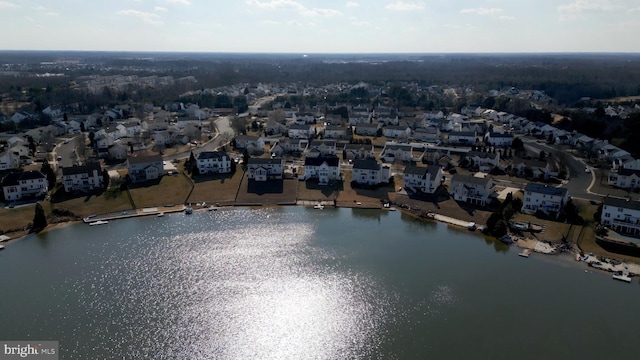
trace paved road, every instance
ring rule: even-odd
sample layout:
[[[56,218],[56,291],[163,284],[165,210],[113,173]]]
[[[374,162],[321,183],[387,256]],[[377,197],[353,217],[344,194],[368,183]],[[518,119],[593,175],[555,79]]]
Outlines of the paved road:
[[[523,139],[524,144],[526,149],[537,151],[541,150],[554,155],[561,162],[565,165],[569,173],[569,182],[560,186],[567,188],[571,197],[590,200],[601,200],[604,195],[592,193],[589,189],[595,180],[595,174],[592,172],[586,173],[585,170],[588,167],[584,161],[563,150],[541,143],[528,139]]]

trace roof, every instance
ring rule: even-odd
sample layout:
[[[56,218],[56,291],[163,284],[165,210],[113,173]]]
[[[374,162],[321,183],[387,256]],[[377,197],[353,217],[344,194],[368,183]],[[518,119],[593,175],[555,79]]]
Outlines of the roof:
[[[489,135],[490,138],[513,138],[513,135],[511,134],[500,133],[494,132],[490,132]]]
[[[379,170],[381,166],[375,159],[357,159],[353,161],[353,169],[360,169],[375,170]]]
[[[310,166],[319,166],[323,164],[325,162],[330,166],[335,167],[339,166],[339,158],[336,156],[320,156],[316,157],[306,157],[305,160],[305,166],[309,165]]]
[[[415,166],[409,166],[405,167],[404,174],[408,174],[415,175],[425,176],[428,174],[435,175],[440,170],[439,166],[432,165],[430,166],[425,167]]]
[[[157,162],[162,162],[162,156],[160,155],[149,155],[147,156],[137,156],[135,157],[129,156],[127,160],[129,164],[139,164]]]
[[[529,183],[525,188],[525,192],[529,192],[542,194],[556,196],[562,196],[562,197],[566,196],[568,192],[566,188],[558,188],[544,184],[534,183]]]
[[[623,167],[618,170],[618,175],[625,176],[630,176],[635,174],[636,176],[640,177],[640,170],[632,169],[628,169]]]
[[[344,149],[347,150],[359,150],[363,149],[369,151],[373,151],[374,147],[374,145],[372,144],[345,144]]]
[[[323,145],[331,147],[335,147],[336,143],[335,141],[331,140],[314,140],[310,142],[310,146],[319,146]]]
[[[611,206],[628,209],[636,210],[640,210],[640,203],[639,201],[635,201],[628,199],[613,198],[608,196],[603,199],[603,204],[606,206]]]
[[[261,165],[265,165],[269,164],[274,165],[282,164],[282,158],[250,158],[248,161],[248,165],[256,164]]]
[[[493,180],[489,177],[478,177],[467,175],[454,174],[452,178],[451,182],[457,182],[465,184],[476,184],[480,185],[485,186],[491,182]]]
[[[498,154],[496,152],[496,154],[485,152],[473,151],[469,151],[466,155],[467,158],[476,157],[476,156],[480,158],[487,158],[494,159],[496,158]]]
[[[236,141],[240,140],[241,141],[255,141],[259,140],[260,137],[256,136],[246,135],[239,135],[236,137]]]
[[[289,130],[304,130],[308,131],[311,129],[311,125],[293,124],[289,126]]]
[[[474,137],[476,136],[476,132],[472,132],[466,131],[467,132],[461,131],[463,132],[451,132],[449,135],[449,137],[453,136],[466,137]]]
[[[96,171],[99,175],[101,172],[101,165],[97,162],[91,162],[84,165],[79,166],[63,167],[62,170],[62,175],[64,176],[68,175],[85,174],[90,174]]]
[[[23,172],[17,172],[11,173],[5,176],[2,180],[1,184],[4,188],[4,186],[14,186],[18,185],[20,181],[39,179],[46,179],[45,175],[39,171],[25,171]]]
[[[199,153],[197,159],[224,159],[224,157],[228,157],[228,156],[225,152],[221,151],[205,151]]]
[[[356,128],[378,128],[379,126],[379,124],[361,123],[356,125]]]

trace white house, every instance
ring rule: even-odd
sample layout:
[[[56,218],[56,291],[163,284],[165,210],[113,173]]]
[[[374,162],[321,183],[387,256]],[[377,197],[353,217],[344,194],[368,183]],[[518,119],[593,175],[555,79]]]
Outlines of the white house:
[[[406,126],[387,126],[383,128],[383,135],[388,138],[394,138],[409,139],[411,136],[412,132],[410,127]]]
[[[328,156],[326,157],[321,156],[317,157],[306,157],[304,167],[304,180],[313,179],[318,179],[320,184],[327,184],[331,181],[341,180],[339,158],[336,156]]]
[[[521,212],[525,213],[534,214],[539,211],[549,215],[559,216],[562,210],[569,199],[567,188],[558,188],[544,184],[534,183],[530,183],[525,187],[524,200]]]
[[[433,126],[416,128],[413,133],[413,139],[417,141],[426,142],[439,143],[441,134],[438,128]]]
[[[109,159],[118,160],[122,160],[126,159],[127,155],[128,147],[122,144],[118,143],[117,143],[107,148],[106,155]]]
[[[554,165],[547,161],[532,160],[524,159],[514,159],[512,167],[517,173],[518,176],[525,176],[529,175],[535,178],[542,178],[547,179],[550,177],[558,175],[558,169]]]
[[[607,197],[603,199],[602,215],[601,213],[600,223],[616,231],[633,235],[640,235],[640,202],[627,199],[622,199]]]
[[[235,138],[235,147],[238,149],[246,149],[250,152],[256,151],[261,152],[259,151],[264,151],[265,147],[265,141],[263,137],[254,136],[246,135],[240,135]]]
[[[336,142],[333,140],[314,140],[309,143],[308,150],[310,153],[315,152],[321,156],[336,155]]]
[[[475,131],[465,132],[453,132],[449,133],[448,138],[448,142],[452,144],[461,144],[472,145],[476,143],[477,137],[476,139],[477,134]]]
[[[91,162],[81,166],[63,167],[62,170],[62,183],[66,192],[68,193],[75,192],[88,192],[97,189],[101,189],[104,185],[100,163],[96,162]]]
[[[350,133],[349,132],[349,128],[345,126],[331,125],[329,125],[325,127],[324,134],[324,138],[329,139],[345,139],[349,138]]]
[[[374,146],[371,144],[368,145],[364,144],[345,144],[343,151],[343,160],[354,159],[362,159],[373,158],[375,157],[374,152]]]
[[[25,120],[33,118],[33,115],[25,111],[17,111],[19,112],[15,112],[12,116],[11,119],[14,123],[18,124]]]
[[[19,168],[20,164],[20,159],[19,155],[16,154],[9,150],[1,153],[0,154],[0,171]]]
[[[199,153],[196,159],[196,165],[200,174],[231,173],[231,159],[225,152],[219,151],[204,151]]]
[[[475,177],[473,176],[454,174],[451,180],[451,187],[450,192],[455,200],[483,206],[487,204],[490,200],[490,196],[494,193],[494,181],[489,177]]]
[[[380,156],[385,162],[392,163],[396,160],[407,162],[412,161],[412,155],[413,149],[411,145],[407,145],[392,143],[387,143],[384,148]]]
[[[625,189],[633,189],[640,188],[640,169],[636,169],[623,167],[618,169],[618,171],[610,173],[608,181],[609,185],[610,185]]]
[[[508,134],[493,132],[488,132],[485,137],[485,142],[494,146],[499,147],[511,147],[514,138],[512,134]]]
[[[494,167],[499,167],[500,163],[500,156],[498,152],[494,153],[483,152],[475,151],[470,151],[465,154],[465,158],[471,162],[474,167],[478,167],[478,170],[486,173],[491,171]]]
[[[128,175],[132,183],[158,179],[163,175],[163,163],[161,155],[151,155],[149,156],[129,156],[127,159],[127,163]]]
[[[352,181],[362,185],[377,185],[383,183],[388,183],[391,176],[391,171],[390,167],[379,163],[374,159],[371,158],[367,159],[357,159],[353,161],[352,177]]]
[[[287,133],[289,138],[307,139],[311,139],[315,134],[314,129],[311,125],[299,124],[290,125]]]
[[[379,128],[380,128],[379,124],[361,123],[363,124],[359,124],[355,125],[355,131],[354,129],[355,134],[363,136],[376,136]]]
[[[283,177],[284,162],[282,158],[249,158],[247,166],[248,180],[263,181],[277,179],[282,179]]]
[[[414,192],[418,191],[432,195],[441,184],[442,180],[442,170],[440,166],[431,165],[426,167],[411,166],[407,166],[404,171],[403,178],[403,184],[404,188]]]
[[[6,201],[12,201],[30,198],[37,198],[45,195],[48,191],[48,182],[46,176],[39,171],[26,171],[22,172],[16,172],[6,175],[2,180],[1,185],[3,189],[4,196]]]

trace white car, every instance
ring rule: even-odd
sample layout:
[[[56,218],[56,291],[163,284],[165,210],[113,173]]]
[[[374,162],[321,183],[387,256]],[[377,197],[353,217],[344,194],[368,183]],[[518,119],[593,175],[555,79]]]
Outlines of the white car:
[[[585,168],[585,173],[589,173],[592,171],[588,168]]]

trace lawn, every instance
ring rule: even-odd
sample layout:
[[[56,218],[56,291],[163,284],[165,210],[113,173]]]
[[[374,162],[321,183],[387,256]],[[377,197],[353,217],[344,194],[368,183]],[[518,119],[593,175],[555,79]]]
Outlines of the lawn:
[[[393,183],[386,185],[377,187],[373,189],[356,188],[352,188],[351,184],[352,178],[352,173],[348,171],[344,173],[345,177],[343,185],[344,189],[337,195],[336,202],[336,206],[351,207],[361,207],[374,208],[381,207],[381,199],[388,201],[389,197],[388,194],[394,192],[394,185]]]
[[[334,181],[327,185],[319,185],[317,179],[311,179],[304,181],[298,181],[297,200],[316,201],[333,201],[337,199],[339,192],[344,189],[343,183],[340,181]]]
[[[263,182],[257,182],[249,179],[245,176],[240,186],[236,200],[236,204],[251,204],[272,205],[295,204],[297,199],[298,179],[292,179],[274,180]]]
[[[197,175],[192,177],[194,184],[194,189],[188,199],[189,203],[207,202],[211,204],[228,205],[233,205],[236,200],[236,195],[240,186],[244,173],[239,165],[236,172],[232,174],[212,175]]]
[[[79,217],[84,217],[93,214],[102,214],[117,211],[132,209],[133,205],[128,196],[126,190],[120,190],[119,187],[113,187],[103,192],[99,193],[78,196],[64,193],[62,189],[59,188],[52,197],[49,209],[45,207],[45,211],[49,212],[54,209],[63,210],[67,210]]]
[[[186,203],[193,188],[192,182],[183,174],[179,174],[170,176],[166,175],[157,180],[151,181],[147,181],[142,183],[129,185],[129,192],[136,208],[162,206],[168,204],[182,204]]]
[[[11,208],[6,208],[4,207],[0,208],[0,232],[5,233],[19,231],[23,231],[33,220],[35,212],[35,204],[30,204]]]

